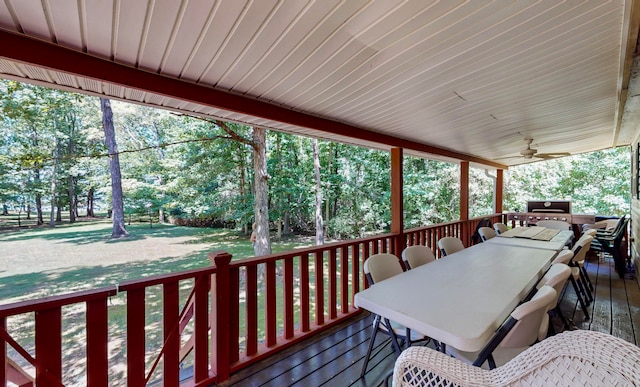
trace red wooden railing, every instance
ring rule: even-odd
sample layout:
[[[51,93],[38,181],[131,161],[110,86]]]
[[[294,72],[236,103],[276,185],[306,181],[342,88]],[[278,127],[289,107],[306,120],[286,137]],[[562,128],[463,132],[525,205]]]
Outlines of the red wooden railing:
[[[402,239],[405,245],[428,244],[436,251],[437,239],[443,236],[458,236],[468,246],[475,227],[482,218],[453,222],[408,230],[402,235],[388,234],[234,261],[230,254],[220,251],[210,253],[211,267],[122,282],[117,286],[0,306],[0,341],[2,345],[0,383],[6,384],[10,375],[7,347],[13,348],[20,363],[30,363],[35,369],[35,379],[38,386],[59,386],[64,384],[66,374],[70,374],[74,364],[62,364],[63,306],[86,307],[86,358],[78,362],[74,367],[86,367],[86,384],[93,386],[106,386],[109,382],[108,344],[125,338],[110,336],[107,302],[113,296],[126,296],[126,377],[128,386],[142,386],[153,380],[161,379],[164,386],[179,386],[181,365],[194,367],[190,385],[202,386],[228,379],[232,373],[338,323],[360,312],[352,303],[354,294],[366,287],[362,271],[364,260],[371,255],[380,252],[401,253],[393,251],[397,237]],[[31,344],[20,344],[12,336],[12,329],[8,329],[7,317],[32,314],[35,321],[35,341]],[[154,289],[163,299],[157,328],[150,321],[153,311],[146,308],[154,297]],[[160,345],[149,348],[151,341],[146,337],[161,334]],[[500,213],[488,217],[493,222],[504,221]]]

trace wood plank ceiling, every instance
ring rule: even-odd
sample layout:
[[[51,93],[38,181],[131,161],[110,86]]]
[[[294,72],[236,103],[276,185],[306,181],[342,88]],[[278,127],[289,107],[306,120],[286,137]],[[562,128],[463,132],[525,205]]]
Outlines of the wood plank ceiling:
[[[514,165],[542,159],[525,159],[518,153],[526,147],[525,139],[530,137],[539,153],[579,153],[630,144],[637,125],[621,123],[637,36],[638,18],[634,0],[559,1],[555,0],[492,1],[360,0],[201,0],[0,0],[0,41],[17,35],[25,42],[41,41],[86,54],[87,58],[122,65],[152,74],[227,93],[231,97],[243,97],[248,106],[254,101],[324,120],[310,126],[299,120],[280,120],[252,109],[240,109],[160,91],[105,76],[98,80],[91,69],[72,70],[63,63],[73,57],[63,48],[40,60],[29,62],[19,43],[0,45],[0,77],[42,84],[305,135],[385,149],[389,149],[389,136],[426,146],[409,148],[408,153],[426,155],[432,146],[457,153],[433,152],[432,158],[464,159],[487,165]],[[363,134],[354,137],[338,128],[326,131],[321,123],[336,122]]]

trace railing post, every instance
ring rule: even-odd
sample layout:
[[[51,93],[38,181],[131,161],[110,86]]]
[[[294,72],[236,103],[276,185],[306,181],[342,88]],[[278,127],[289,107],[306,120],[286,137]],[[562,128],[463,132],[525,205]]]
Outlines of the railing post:
[[[6,340],[5,342],[4,336],[0,335],[0,341],[1,349],[0,359],[3,361],[0,361],[0,385],[7,385],[7,353]],[[7,328],[6,322],[6,318],[4,316],[0,318],[0,328],[4,332],[6,332]]]
[[[209,257],[216,268],[216,273],[212,278],[212,290],[215,292],[212,295],[212,310],[210,323],[212,328],[211,342],[211,347],[214,352],[211,358],[211,367],[217,378],[217,383],[228,379],[230,375],[230,343],[228,334],[230,327],[230,295],[229,266],[232,256],[225,252],[221,251],[209,252]]]

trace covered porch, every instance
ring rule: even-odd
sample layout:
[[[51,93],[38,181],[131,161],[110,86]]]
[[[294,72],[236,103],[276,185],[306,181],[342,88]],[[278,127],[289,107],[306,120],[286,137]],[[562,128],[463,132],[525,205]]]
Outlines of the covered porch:
[[[217,385],[224,386],[238,385],[269,386],[287,385],[344,386],[384,386],[384,380],[392,369],[397,356],[394,352],[387,336],[379,335],[365,378],[360,379],[360,374],[370,335],[372,319],[370,314],[364,312],[327,331],[245,369],[231,376],[229,380]],[[565,316],[571,319],[577,329],[583,329],[607,333],[640,346],[640,311],[637,305],[640,301],[640,287],[633,281],[623,280],[615,273],[613,263],[610,258],[600,259],[596,257],[588,262],[587,267],[590,277],[595,281],[594,301],[589,307],[590,319],[586,320],[570,287],[562,297],[561,307]],[[556,322],[557,330],[561,331],[561,325]]]

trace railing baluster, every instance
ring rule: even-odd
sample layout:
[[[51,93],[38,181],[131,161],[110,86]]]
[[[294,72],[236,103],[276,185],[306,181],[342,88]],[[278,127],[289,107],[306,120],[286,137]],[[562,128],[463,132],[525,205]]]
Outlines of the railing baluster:
[[[329,319],[331,320],[337,317],[337,264],[337,253],[335,249],[331,249],[329,252],[328,273],[329,281],[329,303],[328,307],[329,311]]]
[[[245,282],[246,292],[245,296],[246,298],[246,351],[247,356],[251,356],[257,353],[258,347],[258,293],[257,282],[258,278],[257,273],[257,265],[246,266],[246,284]]]
[[[179,366],[180,336],[177,332],[177,329],[180,311],[179,310],[179,284],[176,280],[164,284],[162,288],[163,322],[163,337],[165,342],[162,367],[163,383],[164,386],[177,386],[179,383]]]
[[[277,342],[277,316],[276,271],[276,265],[275,261],[270,261],[266,263],[266,271],[265,275],[266,279],[266,296],[265,305],[266,309],[265,314],[266,346],[269,347],[275,346]]]
[[[196,383],[204,380],[208,377],[209,359],[209,341],[201,339],[208,337],[209,325],[209,301],[210,275],[198,276],[195,283],[194,308],[194,337],[200,340],[194,340],[194,379]]]
[[[132,289],[127,292],[127,385],[131,387],[141,386],[145,384],[145,299],[144,288],[139,289]]]
[[[240,298],[239,300],[240,287],[239,268],[235,267],[229,269],[229,298],[230,296],[229,305],[229,329],[230,361],[231,364],[236,363],[239,359],[239,327],[240,315],[239,310]]]
[[[86,320],[87,342],[87,385],[92,386],[102,386],[106,387],[108,384],[108,350],[107,346],[108,340],[108,319],[107,298],[87,301]]]
[[[294,295],[294,283],[293,262],[293,258],[287,258],[284,260],[283,281],[284,303],[284,338],[289,339],[293,337],[294,333],[294,302],[295,304]]]
[[[316,325],[320,326],[324,324],[324,256],[324,251],[316,251],[315,254],[315,319]]]
[[[341,285],[341,313],[349,313],[349,265],[348,244],[341,247],[340,251],[341,269],[340,267]]]
[[[354,309],[356,305],[353,305],[353,299],[355,294],[361,289],[360,284],[360,270],[361,272],[359,243],[355,243],[351,245],[352,252],[351,259],[351,273],[352,277],[351,281],[352,291],[350,297],[350,303]]]
[[[300,277],[300,322],[301,326],[300,328],[302,332],[308,332],[310,329],[310,292],[309,290],[310,286],[309,279],[310,281],[309,272],[309,253],[303,253],[300,257],[299,273]]]
[[[36,371],[36,381],[37,385],[47,387],[49,386],[56,387],[60,386],[55,381],[62,382],[62,362],[61,358],[62,348],[61,315],[61,307],[37,311],[35,315],[35,350],[37,362]]]

